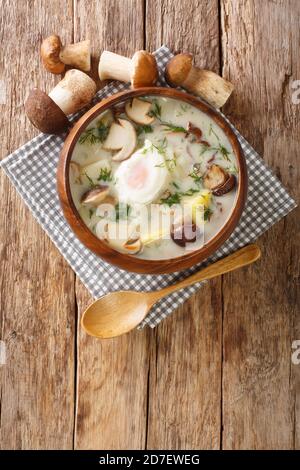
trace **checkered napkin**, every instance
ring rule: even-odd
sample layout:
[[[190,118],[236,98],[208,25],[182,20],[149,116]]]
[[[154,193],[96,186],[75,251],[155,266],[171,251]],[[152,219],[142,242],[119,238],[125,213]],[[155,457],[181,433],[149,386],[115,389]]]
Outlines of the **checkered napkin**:
[[[41,134],[3,160],[1,165],[33,214],[92,295],[97,298],[111,291],[131,289],[142,291],[157,290],[179,281],[199,269],[200,264],[184,272],[162,275],[143,275],[126,272],[103,261],[85,247],[74,235],[64,218],[58,199],[56,187],[56,170],[60,151],[64,142],[65,135],[57,136]],[[234,129],[244,152],[247,163],[249,180],[248,201],[239,224],[227,241],[206,263],[214,261],[257,239],[266,230],[296,207],[296,203],[289,195],[283,186],[245,139]],[[154,327],[194,293],[203,283],[199,283],[168,296],[156,304],[140,327],[147,325]],[[164,67],[172,55],[168,47],[162,46],[155,53],[160,72],[160,85],[166,86],[163,75]],[[93,105],[105,97],[127,88],[129,86],[115,82],[108,85],[98,92],[94,100]],[[85,110],[72,117],[74,122]]]

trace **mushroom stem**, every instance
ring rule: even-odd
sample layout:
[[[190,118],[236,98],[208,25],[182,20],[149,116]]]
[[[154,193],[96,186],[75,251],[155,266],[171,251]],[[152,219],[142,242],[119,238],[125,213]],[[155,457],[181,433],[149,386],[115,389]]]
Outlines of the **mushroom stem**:
[[[118,80],[124,82],[130,82],[131,78],[132,60],[128,58],[122,56],[108,51],[103,51],[100,58],[99,67],[99,74],[100,80],[113,79]]]
[[[232,84],[215,73],[211,71],[200,69],[196,67],[192,67],[186,79],[182,84],[183,87],[201,97],[214,106],[218,108],[222,107],[226,102],[230,96],[234,88]]]
[[[91,65],[91,57],[90,44],[90,40],[86,40],[74,44],[66,45],[61,51],[59,55],[60,60],[65,64],[70,66],[75,67],[87,72],[90,71]]]
[[[72,69],[66,72],[65,76],[48,95],[59,107],[63,111],[65,115],[69,115],[78,111],[90,102],[96,92],[96,83],[86,74],[76,69]]]

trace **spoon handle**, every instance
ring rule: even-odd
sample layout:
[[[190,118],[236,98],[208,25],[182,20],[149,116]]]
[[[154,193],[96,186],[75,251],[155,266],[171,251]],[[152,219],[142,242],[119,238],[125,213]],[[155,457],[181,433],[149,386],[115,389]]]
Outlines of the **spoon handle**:
[[[260,258],[261,252],[259,247],[255,244],[251,244],[224,258],[206,267],[180,282],[176,284],[167,287],[161,290],[148,294],[153,295],[153,303],[161,298],[173,292],[189,286],[201,281],[207,280],[237,269],[250,264]]]

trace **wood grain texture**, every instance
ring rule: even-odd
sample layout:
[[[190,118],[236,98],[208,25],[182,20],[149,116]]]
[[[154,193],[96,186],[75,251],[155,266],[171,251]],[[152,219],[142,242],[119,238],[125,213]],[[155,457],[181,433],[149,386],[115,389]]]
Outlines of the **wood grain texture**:
[[[224,332],[223,407],[223,447],[227,449],[286,449],[299,448],[299,386],[300,368],[291,364],[292,341],[299,338],[299,208],[261,237],[262,261],[251,268],[224,277],[223,289],[224,307]],[[300,63],[298,51],[294,47],[300,40],[299,28],[295,27],[300,15],[300,5],[298,1],[279,1],[275,2],[247,1],[232,2],[224,0],[222,4],[222,22],[223,72],[225,77],[236,83],[236,91],[227,107],[227,113],[275,171],[280,179],[299,202],[299,157],[300,105],[292,105],[290,83],[300,77]]]
[[[56,249],[34,220],[6,177],[0,172],[1,338],[7,347],[7,364],[0,367],[0,447],[4,449],[73,448],[125,449],[202,448],[300,449],[300,366],[291,364],[292,342],[300,338],[299,305],[299,210],[293,212],[261,238],[262,260],[253,266],[212,281],[154,330],[136,331],[123,337],[101,342],[84,334],[78,326],[78,314],[92,300]],[[5,46],[0,57],[1,158],[34,136],[36,132],[26,119],[23,110],[24,99],[34,84],[48,91],[60,78],[47,73],[40,64],[38,51],[42,38],[58,31],[64,43],[90,37],[93,51],[93,77],[97,78],[98,57],[104,48],[129,56],[145,46],[152,51],[165,42],[175,51],[192,51],[198,66],[223,73],[237,87],[224,111],[272,167],[299,202],[299,149],[300,105],[293,105],[291,99],[291,82],[300,79],[299,38],[300,4],[298,0],[117,0],[113,2],[78,0],[26,0],[13,3],[0,0],[0,39]]]
[[[7,364],[0,367],[1,381],[0,408],[1,412],[0,445],[2,449],[72,448],[74,419],[74,353],[73,349],[74,329],[74,275],[54,246],[36,222],[1,170],[0,176],[1,258],[1,340],[5,341],[7,352]],[[1,157],[5,156],[37,134],[26,118],[23,107],[24,99],[36,83],[49,90],[57,79],[45,72],[40,63],[38,53],[42,36],[58,29],[67,37],[68,25],[62,24],[60,16],[60,2],[55,0],[49,3],[43,2],[23,1],[13,5],[8,1],[1,1],[0,18],[1,43],[6,45],[1,54],[0,64],[3,95],[0,106],[2,121],[0,128]],[[71,2],[65,2],[66,17],[71,11]]]
[[[222,306],[221,279],[208,284],[203,288],[170,317],[157,327],[155,334],[155,343],[151,345],[150,379],[149,388],[149,415],[147,437],[147,449],[218,449],[220,445],[221,407],[221,352]],[[193,52],[197,65],[219,72],[219,51],[218,6],[217,1],[199,1],[181,2],[153,0],[147,3],[146,15],[147,19],[146,39],[147,49],[153,50],[166,42],[173,50]]]
[[[77,392],[78,398],[75,448],[80,449],[94,448],[127,449],[141,449],[145,447],[147,406],[147,386],[149,363],[149,331],[135,332],[126,336],[102,342],[88,336],[78,327],[78,383]],[[143,2],[128,0],[114,3],[104,0],[100,2],[90,2],[88,10],[84,1],[75,2],[74,21],[74,33],[76,41],[88,37],[92,38],[96,66],[102,50],[107,49],[130,57],[138,49],[143,49]],[[92,299],[78,281],[76,292],[79,312],[83,310]]]

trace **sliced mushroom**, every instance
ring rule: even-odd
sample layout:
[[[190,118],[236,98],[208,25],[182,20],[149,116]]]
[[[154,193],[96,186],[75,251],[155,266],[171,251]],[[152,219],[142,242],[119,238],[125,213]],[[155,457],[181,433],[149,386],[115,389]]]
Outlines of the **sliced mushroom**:
[[[117,161],[122,161],[128,159],[134,151],[136,146],[136,132],[134,126],[128,121],[124,119],[118,119],[118,121],[113,123],[110,128],[109,133],[107,138],[103,144],[103,148],[107,150],[119,150],[112,158],[112,160]]]
[[[219,186],[213,190],[213,195],[218,196],[222,196],[227,193],[229,192],[235,187],[236,183],[236,179],[235,175],[231,174],[227,180],[222,184],[224,185]]]
[[[63,47],[60,37],[57,35],[51,35],[42,41],[41,50],[41,55],[44,66],[50,72],[56,74],[60,74],[64,72],[65,68],[65,64],[75,67],[87,72],[90,71],[91,65],[91,56],[90,41],[88,40],[83,41],[73,44],[67,45]]]
[[[142,125],[148,125],[153,122],[155,118],[148,115],[151,108],[152,103],[138,99],[139,98],[134,98],[133,100],[126,103],[125,108],[126,113],[129,119],[130,119],[136,123]]]
[[[205,188],[212,190],[213,190],[219,186],[223,185],[228,178],[228,173],[222,168],[219,165],[213,164],[207,171],[204,177],[204,184]]]
[[[204,186],[212,191],[213,195],[217,196],[221,196],[227,193],[233,189],[236,183],[236,179],[234,175],[228,174],[224,169],[217,165],[213,164],[206,173],[204,177]]]
[[[142,250],[143,246],[140,236],[136,232],[135,226],[134,226],[126,221],[120,221],[116,222],[112,221],[106,222],[101,219],[96,226],[96,233],[98,237],[102,240],[106,241],[112,248],[122,253],[127,254],[136,254]]]
[[[73,180],[76,184],[82,184],[81,175],[82,177],[82,171],[81,167],[77,162],[73,161],[71,161],[70,164],[70,175],[72,176]]]
[[[78,70],[73,69],[66,72],[65,76],[48,95],[42,91],[36,88],[31,91],[25,103],[25,109],[27,116],[34,126],[38,128],[41,132],[52,134],[58,134],[67,129],[69,123],[67,115],[78,111],[90,102],[96,91],[96,84],[88,75]]]
[[[136,254],[142,251],[143,245],[140,238],[135,238],[137,239],[130,239],[126,241],[123,245],[123,249],[125,250],[127,254]]]
[[[201,129],[195,126],[190,122],[188,122],[187,131],[188,134],[192,134],[194,136],[197,143],[200,143],[202,138],[202,133]]]
[[[110,189],[106,186],[98,185],[84,193],[81,199],[81,203],[84,205],[88,205],[96,207],[104,201],[108,195]]]
[[[178,224],[176,224],[172,225],[171,230],[171,237],[174,242],[178,245],[182,247],[185,247],[187,243],[192,243],[196,241],[199,236],[200,232],[196,224],[191,221],[185,221],[185,222]]]

